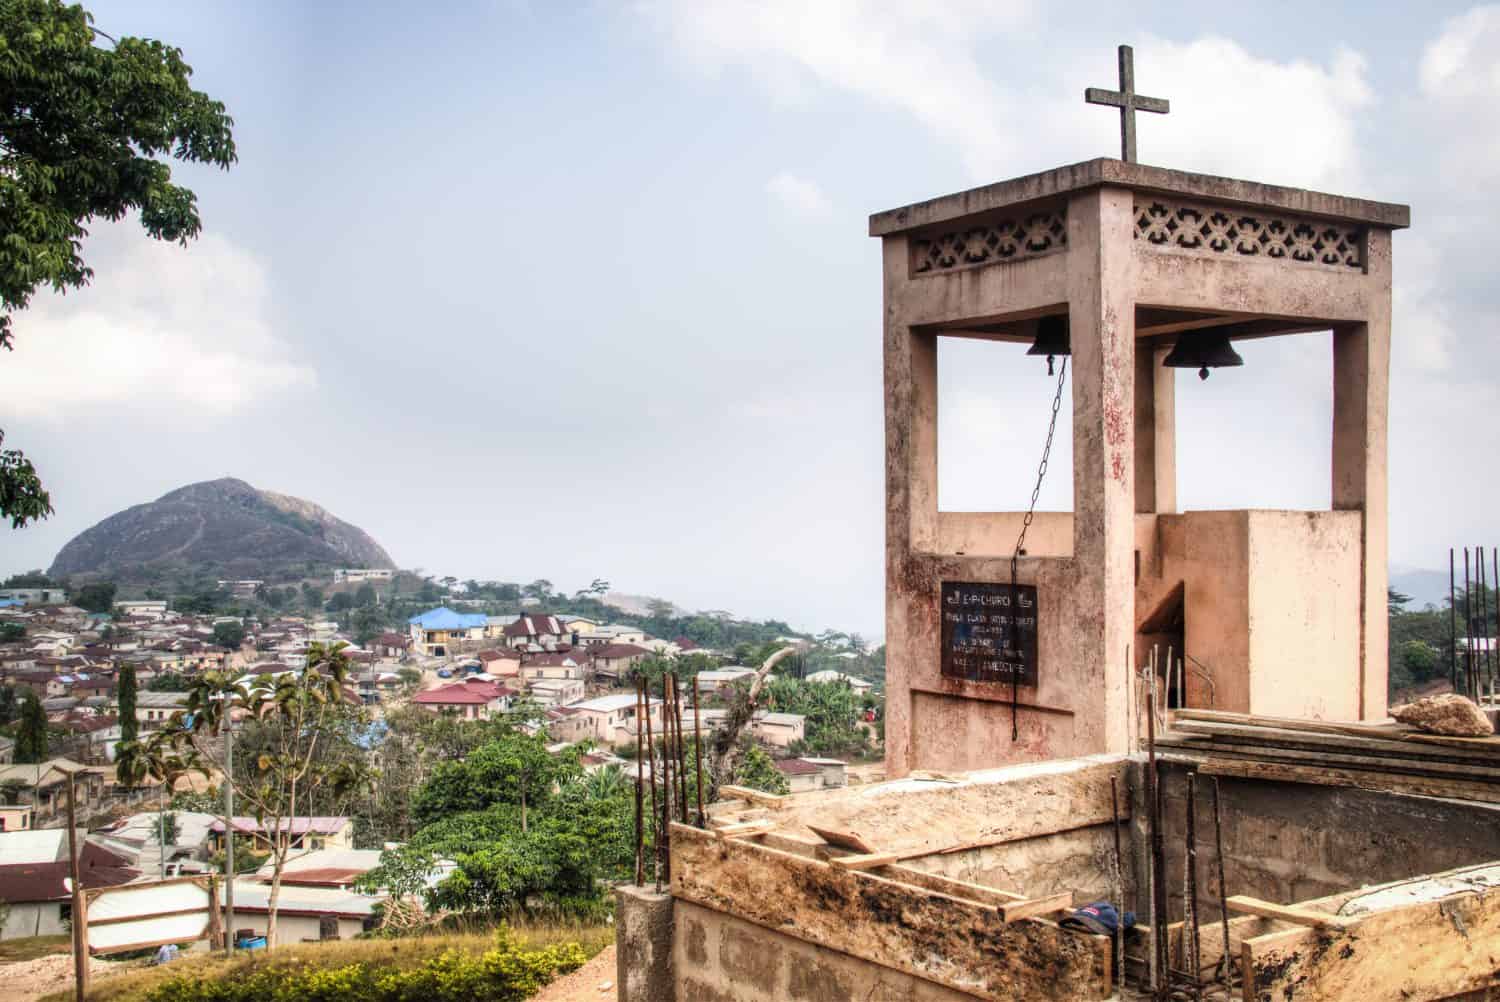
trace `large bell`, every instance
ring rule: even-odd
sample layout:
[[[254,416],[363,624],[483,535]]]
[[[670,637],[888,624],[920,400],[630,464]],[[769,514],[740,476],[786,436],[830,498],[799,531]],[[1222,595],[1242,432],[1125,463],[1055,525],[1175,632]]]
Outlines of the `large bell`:
[[[1200,379],[1207,379],[1211,368],[1243,366],[1243,359],[1233,348],[1227,335],[1207,331],[1179,336],[1172,350],[1163,361],[1164,367],[1197,369]]]
[[[1027,351],[1027,356],[1046,356],[1048,364],[1048,376],[1053,374],[1053,361],[1056,355],[1071,355],[1069,324],[1067,315],[1050,315],[1039,318],[1032,346]]]

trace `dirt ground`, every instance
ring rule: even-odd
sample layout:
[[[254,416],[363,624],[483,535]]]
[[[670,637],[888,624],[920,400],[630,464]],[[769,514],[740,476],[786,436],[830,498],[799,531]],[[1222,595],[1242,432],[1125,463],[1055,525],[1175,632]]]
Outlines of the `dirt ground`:
[[[611,945],[578,970],[546,987],[531,1002],[613,1002],[617,997],[616,974],[616,947]]]
[[[4,985],[3,996],[7,1002],[32,1002],[44,995],[71,990],[73,986],[73,963],[71,954],[56,954],[32,960],[0,965],[0,984]],[[94,958],[91,962],[91,979],[95,980],[121,970],[121,965]]]

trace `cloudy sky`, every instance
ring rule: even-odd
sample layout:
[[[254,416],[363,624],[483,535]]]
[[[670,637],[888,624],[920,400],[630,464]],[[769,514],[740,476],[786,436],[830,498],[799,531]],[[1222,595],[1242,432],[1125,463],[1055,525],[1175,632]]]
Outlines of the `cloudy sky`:
[[[58,508],[51,521],[0,536],[0,572],[46,565],[71,536],[114,511],[193,481],[228,475],[316,501],[368,530],[405,566],[462,577],[552,581],[571,590],[603,576],[623,590],[819,627],[882,633],[882,448],[878,245],[864,234],[869,212],[1118,150],[1116,115],[1080,102],[1085,85],[1114,85],[1114,45],[1134,43],[1139,90],[1172,100],[1172,115],[1141,118],[1143,162],[1411,203],[1414,227],[1396,237],[1397,298],[1392,401],[1392,561],[1436,568],[1454,542],[1498,541],[1484,501],[1495,494],[1496,421],[1500,149],[1500,5],[1374,3],[1268,4],[657,0],[637,3],[92,2],[102,31],[158,37],[183,47],[198,85],[230,106],[242,160],[232,172],[178,171],[199,192],[205,235],[187,250],[150,244],[133,225],[97,225],[88,248],[96,283],[64,298],[43,294],[16,322],[16,352],[0,360],[0,428],[38,461]],[[1179,380],[1181,500],[1186,507],[1327,507],[1331,388],[1327,335],[1247,343],[1245,369]],[[961,344],[942,350],[941,503],[948,509],[1022,508],[1043,435],[1050,386],[1038,361],[997,345]],[[1042,507],[1071,506],[1066,444],[1043,493]]]

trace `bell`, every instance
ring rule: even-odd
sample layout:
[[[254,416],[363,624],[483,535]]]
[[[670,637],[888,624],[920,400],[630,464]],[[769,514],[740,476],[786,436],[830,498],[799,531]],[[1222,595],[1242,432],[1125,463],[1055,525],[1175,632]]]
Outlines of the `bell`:
[[[1069,324],[1067,315],[1050,315],[1039,318],[1032,346],[1027,351],[1027,356],[1046,356],[1048,364],[1048,376],[1053,374],[1053,360],[1056,355],[1071,355],[1070,343]]]
[[[1208,379],[1210,368],[1243,366],[1243,359],[1233,348],[1227,335],[1204,332],[1179,337],[1172,350],[1163,361],[1164,367],[1198,369],[1200,379]]]

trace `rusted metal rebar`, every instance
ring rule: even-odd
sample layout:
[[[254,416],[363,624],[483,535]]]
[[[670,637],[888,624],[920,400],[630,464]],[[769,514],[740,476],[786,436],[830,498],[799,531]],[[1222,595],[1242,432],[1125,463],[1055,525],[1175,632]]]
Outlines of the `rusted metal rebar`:
[[[1458,693],[1458,656],[1456,642],[1456,601],[1455,570],[1455,550],[1450,546],[1450,670],[1452,690]]]
[[[1470,698],[1478,700],[1478,689],[1474,669],[1472,634],[1472,587],[1470,571],[1470,553],[1468,547],[1464,547],[1465,578],[1465,689]]]
[[[1194,998],[1198,1002],[1202,1001],[1202,987],[1200,978],[1201,962],[1199,935],[1199,909],[1197,875],[1196,810],[1196,770],[1190,770],[1187,774],[1186,828],[1185,891],[1185,920],[1183,945],[1184,965],[1191,974]]]
[[[1216,776],[1212,778],[1212,802],[1214,821],[1215,843],[1219,905],[1221,914],[1221,932],[1223,939],[1223,980],[1227,999],[1232,993],[1232,972],[1230,946],[1230,938],[1222,831],[1219,778]]]
[[[657,788],[658,777],[655,761],[655,745],[651,718],[650,701],[651,697],[649,679],[641,679],[645,694],[646,763],[649,769],[649,777],[654,835],[653,867],[656,891],[660,894],[662,886],[662,869],[663,853],[666,843],[666,833],[658,803]]]
[[[701,715],[698,683],[695,675],[691,683],[693,687],[694,743],[696,766],[696,782],[698,827],[706,829],[707,825],[704,803],[704,785],[701,731]]]

